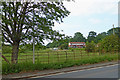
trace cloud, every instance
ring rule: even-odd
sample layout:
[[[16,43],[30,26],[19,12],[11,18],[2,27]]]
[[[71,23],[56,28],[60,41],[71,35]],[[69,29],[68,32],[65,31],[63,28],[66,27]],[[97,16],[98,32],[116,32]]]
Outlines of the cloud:
[[[70,1],[72,2],[64,2],[65,7],[70,11],[72,16],[77,16],[81,15],[81,16],[85,15],[89,15],[99,13],[106,13],[117,14],[118,12],[117,13],[118,7],[117,5],[118,1],[119,0],[75,0],[75,2]]]
[[[79,24],[75,24],[63,23],[61,24],[55,23],[55,27],[52,28],[55,30],[59,30],[61,34],[62,33],[68,35],[69,35],[73,36],[75,32],[79,30],[81,26],[80,24],[78,25]],[[63,32],[60,31],[63,30]],[[81,29],[81,31],[82,31],[82,30]]]
[[[88,20],[91,24],[97,24],[101,23],[101,20],[100,19],[96,19],[93,18]]]
[[[62,24],[55,23],[55,27],[52,29],[57,30],[63,30],[63,34],[64,33],[67,35],[73,36],[75,32],[81,32],[85,37],[87,36],[89,31],[93,30],[94,31],[101,32],[106,31],[110,28],[109,26],[113,24],[114,23],[115,25],[117,21],[116,17],[118,13],[117,11],[118,9],[118,5],[117,7],[118,1],[116,0],[75,0],[75,2],[64,2],[65,7],[69,10],[71,11],[71,15],[66,18]],[[114,14],[116,15],[111,15]],[[107,25],[108,27],[106,27]]]

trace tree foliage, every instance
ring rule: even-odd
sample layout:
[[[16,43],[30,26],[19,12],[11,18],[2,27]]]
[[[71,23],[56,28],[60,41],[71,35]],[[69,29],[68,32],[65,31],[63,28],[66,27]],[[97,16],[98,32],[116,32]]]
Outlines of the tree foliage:
[[[101,32],[103,33],[99,33],[96,37],[96,42],[98,43],[99,42],[107,36],[107,33],[105,32]]]
[[[68,49],[68,44],[71,38],[68,36],[65,37],[65,38],[58,41],[53,41],[52,43],[48,43],[46,46],[48,47],[46,48],[52,48],[57,47],[61,49]]]
[[[82,33],[78,32],[75,33],[73,38],[69,36],[68,36],[63,39],[59,41],[53,41],[52,43],[48,43],[47,47],[54,48],[55,47],[59,47],[61,49],[68,49],[68,43],[71,42],[85,42],[86,40]]]
[[[93,48],[89,46],[93,46],[91,42],[93,42],[98,45],[95,46],[98,46],[102,44],[100,42],[105,38],[108,36],[113,34],[112,30],[113,32],[113,27],[111,30],[110,28],[107,32],[103,32],[98,34],[96,32],[92,31],[90,31],[88,36],[86,40],[85,38],[82,33],[78,32],[74,33],[74,37],[70,37],[68,40],[67,42],[66,40],[66,43],[71,42],[86,42],[87,40],[88,45],[87,46],[88,49],[86,50],[90,49],[90,52],[92,52],[90,48]],[[54,48],[52,47],[58,47],[62,45],[62,47],[65,43],[64,41],[64,43],[61,41],[53,41],[53,42],[48,44],[47,46]],[[118,40],[120,44],[120,27],[116,27],[118,28],[115,28],[115,35],[118,36]],[[97,49],[101,49],[97,47],[96,50],[100,51]],[[66,46],[68,46],[67,44]],[[120,50],[120,47],[119,48]]]
[[[114,33],[118,35],[120,32],[119,31],[120,27],[116,27],[116,28],[112,28],[107,31],[108,36],[109,35],[112,35],[113,33],[113,29],[114,29]]]
[[[71,40],[71,42],[85,42],[86,40],[82,33],[78,32],[77,31],[74,35],[74,36]]]
[[[120,43],[118,42],[119,38],[117,35],[110,35],[106,37],[99,43],[101,43],[99,47],[101,48],[99,49],[106,51],[104,52],[117,51],[119,50]]]
[[[96,43],[95,45],[94,41],[90,41],[92,42],[87,42],[86,45],[85,50],[88,52],[94,52],[95,51],[95,47]]]
[[[90,31],[88,36],[87,39],[88,43],[89,42],[93,41],[96,42],[96,39],[97,33],[93,31]]]
[[[2,12],[3,10],[2,19],[2,24],[1,22],[2,29],[2,33],[5,40],[7,42],[11,43],[12,47],[13,47],[12,56],[12,61],[13,63],[17,63],[17,62],[19,47],[20,42],[24,42],[28,43],[32,42],[32,37],[34,37],[36,43],[40,43],[43,42],[44,39],[61,39],[63,35],[62,35],[58,32],[52,29],[53,26],[55,21],[59,23],[63,22],[62,19],[69,15],[70,12],[64,7],[62,2],[49,2],[31,3],[27,2],[23,3],[19,2],[10,2],[8,3],[2,2],[2,8],[3,6]]]

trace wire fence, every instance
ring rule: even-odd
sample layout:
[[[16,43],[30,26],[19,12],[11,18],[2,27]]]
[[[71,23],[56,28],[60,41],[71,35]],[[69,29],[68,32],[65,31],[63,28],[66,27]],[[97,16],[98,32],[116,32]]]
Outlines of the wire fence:
[[[116,51],[107,52],[101,51],[97,51],[91,52],[89,53],[83,50],[64,50],[54,51],[50,50],[52,51],[39,51],[37,52],[36,50],[34,57],[35,55],[35,63],[39,62],[42,63],[49,63],[47,64],[51,63],[55,63],[69,61],[76,61],[80,60],[85,59],[96,57],[104,56],[105,55],[109,56],[118,55],[118,52]],[[32,52],[28,52],[26,53],[19,53],[18,59],[18,63],[27,62],[32,62],[33,60],[33,54]],[[3,54],[6,58],[9,62],[11,59],[11,55],[9,54]],[[2,59],[3,63],[5,63],[5,61],[6,60]]]

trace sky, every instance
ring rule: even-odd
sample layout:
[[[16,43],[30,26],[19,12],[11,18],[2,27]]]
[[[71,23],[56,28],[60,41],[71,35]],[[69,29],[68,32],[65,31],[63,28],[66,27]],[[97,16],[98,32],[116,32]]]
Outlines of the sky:
[[[72,36],[73,37],[75,32],[80,32],[84,35],[83,36],[87,38],[88,35],[90,31],[94,31],[98,33],[97,34],[102,32],[106,32],[113,27],[112,25],[114,24],[116,28],[118,25],[118,3],[120,0],[75,0],[75,2],[71,0],[71,1],[67,2],[69,1],[63,0],[64,6],[65,6],[67,10],[71,12],[69,16],[63,19],[63,23],[60,24],[56,22],[54,27],[52,28],[55,30],[59,30],[59,31],[63,30],[64,31],[60,33],[63,33],[68,36]],[[45,41],[44,40],[45,44],[45,45],[49,43],[50,42],[52,41],[46,40]]]
[[[69,10],[71,12],[69,16],[63,19],[63,23],[59,24],[60,23],[55,23],[55,26],[52,28],[55,30],[59,30],[59,31],[63,30],[64,31],[60,33],[62,33],[67,34],[65,35],[71,36],[73,37],[75,32],[81,32],[85,38],[86,37],[87,37],[90,31],[94,31],[98,33],[97,34],[102,32],[106,32],[113,27],[112,25],[114,24],[116,28],[118,25],[118,4],[119,0],[75,0],[75,2],[71,1],[70,2],[64,1],[63,0],[64,5],[68,11]]]

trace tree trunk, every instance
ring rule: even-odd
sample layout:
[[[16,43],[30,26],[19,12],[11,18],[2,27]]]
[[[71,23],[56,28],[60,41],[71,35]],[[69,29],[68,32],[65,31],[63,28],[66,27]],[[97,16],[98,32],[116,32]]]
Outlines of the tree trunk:
[[[12,52],[11,63],[13,64],[17,64],[18,60],[18,55],[19,47],[19,43],[16,43],[11,46],[13,47]]]

